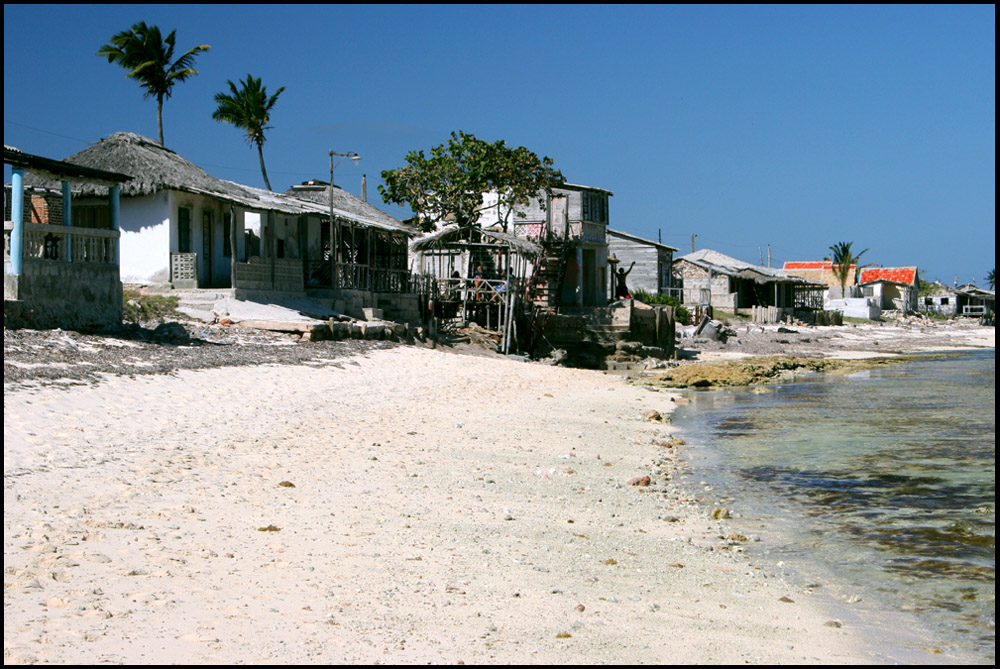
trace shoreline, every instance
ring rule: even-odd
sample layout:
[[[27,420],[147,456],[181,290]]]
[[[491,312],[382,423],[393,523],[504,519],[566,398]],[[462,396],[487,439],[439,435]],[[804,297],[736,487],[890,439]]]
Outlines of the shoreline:
[[[906,599],[905,590],[881,591],[877,581],[853,582],[847,572],[841,573],[814,544],[816,525],[810,521],[807,504],[776,500],[772,496],[781,493],[748,483],[734,474],[742,465],[736,463],[738,447],[712,447],[712,431],[700,413],[709,410],[721,421],[727,415],[744,416],[755,413],[755,407],[775,406],[776,399],[753,400],[764,387],[734,386],[705,389],[686,389],[685,397],[712,395],[725,397],[738,392],[744,396],[734,403],[730,400],[715,404],[710,400],[700,408],[693,402],[690,410],[678,414],[673,422],[691,447],[695,470],[703,472],[699,482],[715,496],[734,498],[733,504],[742,522],[760,532],[762,541],[748,545],[748,558],[775,571],[786,581],[813,589],[815,598],[823,599],[837,612],[837,616],[858,631],[869,646],[880,648],[876,663],[931,664],[988,664],[991,658],[983,653],[982,640],[968,630],[955,632],[937,620],[937,626],[915,613],[921,606],[900,602]],[[982,348],[962,348],[943,353],[917,354],[901,357],[900,361],[924,362],[929,359],[986,354]],[[805,380],[811,384],[832,382],[823,371],[800,377],[781,379],[800,389]],[[764,390],[764,398],[772,398],[780,390]],[[763,445],[771,442],[762,434],[755,441]],[[887,587],[900,588],[899,583],[886,582]],[[952,621],[956,629],[966,626]],[[743,437],[741,444],[747,446],[748,437]],[[738,435],[742,423],[736,425]]]
[[[751,563],[742,549],[751,538],[741,523],[702,498],[669,421],[675,393],[627,385],[623,376],[405,346],[348,348],[328,359],[114,376],[72,387],[53,381],[5,384],[5,662],[395,663],[871,663],[880,657],[851,621],[836,620],[826,601]],[[647,475],[651,486],[629,484]]]

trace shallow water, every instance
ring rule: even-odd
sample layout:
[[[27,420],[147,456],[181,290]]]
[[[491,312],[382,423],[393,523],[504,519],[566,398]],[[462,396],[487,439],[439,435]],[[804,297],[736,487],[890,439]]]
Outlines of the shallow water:
[[[675,413],[674,422],[692,445],[692,463],[715,499],[726,499],[763,541],[748,546],[750,554],[772,565],[793,564],[799,585],[816,585],[815,591],[830,595],[892,638],[886,659],[919,660],[921,653],[944,654],[970,662],[993,663],[995,649],[995,352],[991,350],[929,358],[845,376],[819,375],[799,382],[771,385],[764,394],[746,390],[687,393],[693,402]]]

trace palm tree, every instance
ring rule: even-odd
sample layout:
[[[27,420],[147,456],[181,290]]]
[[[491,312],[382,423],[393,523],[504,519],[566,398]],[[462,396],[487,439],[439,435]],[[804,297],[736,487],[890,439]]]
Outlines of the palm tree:
[[[200,45],[188,50],[174,62],[173,57],[175,46],[175,29],[163,39],[158,26],[148,26],[143,22],[139,22],[126,31],[118,32],[95,55],[107,57],[109,63],[117,63],[127,71],[126,77],[135,78],[146,91],[144,97],[155,97],[157,101],[157,119],[160,145],[164,145],[162,114],[163,101],[171,96],[171,90],[174,84],[198,73],[193,67],[197,54],[210,49],[210,45]]]
[[[829,247],[832,254],[831,259],[833,272],[840,282],[842,292],[842,296],[846,291],[846,286],[852,265],[856,265],[860,258],[868,249],[863,250],[856,255],[853,254],[852,247],[853,242],[839,242],[833,246]],[[860,267],[855,267],[856,271],[860,270]]]
[[[248,74],[245,80],[241,80],[239,89],[232,81],[227,81],[231,93],[217,93],[214,98],[218,106],[211,116],[214,120],[231,124],[245,131],[247,141],[252,145],[256,145],[263,179],[267,189],[271,190],[265,167],[262,151],[262,146],[265,141],[264,131],[271,128],[268,125],[270,113],[280,94],[286,89],[283,85],[272,96],[268,97],[266,87],[262,85],[261,79]]]
[[[995,268],[990,270],[987,276],[986,280],[989,286],[989,290],[995,290]]]

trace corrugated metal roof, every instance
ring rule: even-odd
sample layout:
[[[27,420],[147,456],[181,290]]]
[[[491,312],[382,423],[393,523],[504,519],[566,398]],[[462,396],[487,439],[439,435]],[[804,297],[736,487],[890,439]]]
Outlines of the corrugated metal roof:
[[[621,231],[608,228],[606,230],[607,234],[614,235],[629,239],[637,242],[671,250],[675,252],[679,250],[679,249],[661,243],[646,239]]]
[[[687,261],[716,273],[737,276],[752,279],[760,283],[774,282],[783,283],[793,283],[801,285],[826,285],[820,282],[788,274],[783,270],[751,264],[709,249],[702,249],[676,259],[676,261]]]

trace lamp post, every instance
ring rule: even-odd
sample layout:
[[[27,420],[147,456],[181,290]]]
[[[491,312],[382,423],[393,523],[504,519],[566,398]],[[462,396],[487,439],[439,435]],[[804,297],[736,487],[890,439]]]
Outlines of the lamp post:
[[[334,169],[347,158],[350,158],[356,166],[361,159],[360,155],[356,153],[340,153],[329,150],[330,160],[330,183],[332,187],[334,184]],[[340,156],[340,159],[335,165],[333,161],[334,156]]]
[[[331,283],[333,288],[338,288],[340,281],[339,271],[340,241],[338,231],[335,221],[333,201],[334,175],[334,171],[337,166],[346,159],[350,158],[356,166],[361,159],[360,154],[354,153],[340,153],[329,150],[330,166],[329,207],[332,243],[331,264]],[[334,165],[334,156],[340,156],[340,160]]]

